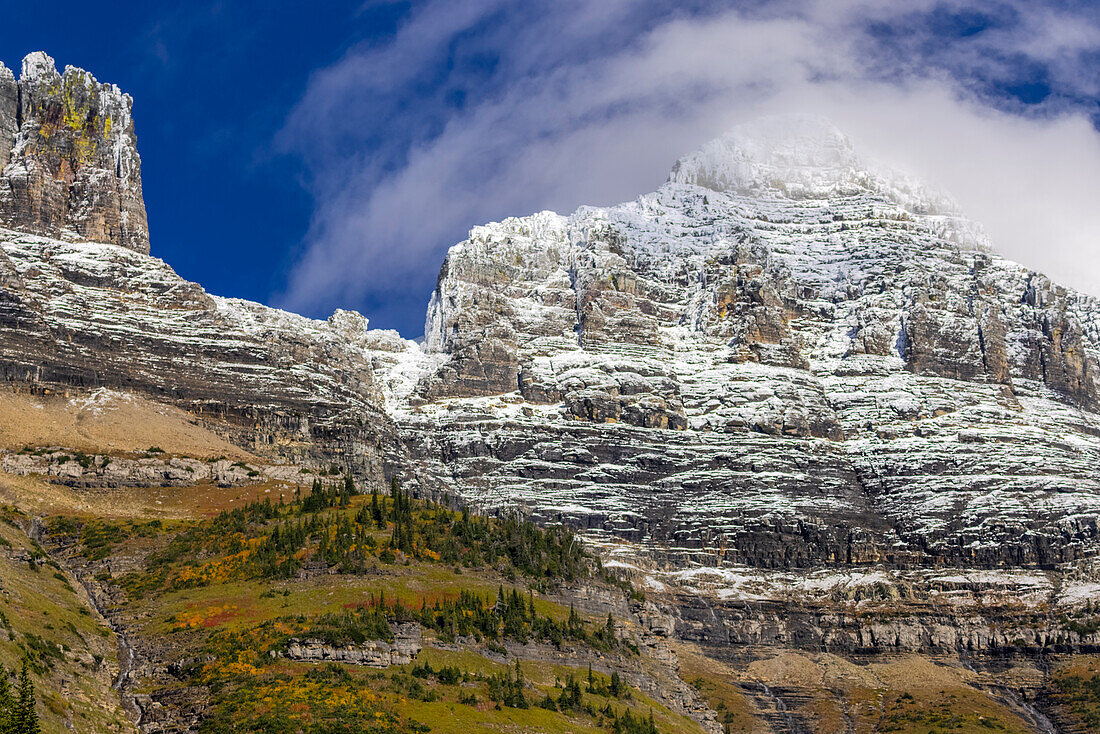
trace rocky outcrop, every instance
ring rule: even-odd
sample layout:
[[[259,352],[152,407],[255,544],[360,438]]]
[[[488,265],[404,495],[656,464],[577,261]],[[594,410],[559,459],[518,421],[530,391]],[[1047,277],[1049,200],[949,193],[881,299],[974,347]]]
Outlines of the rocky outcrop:
[[[11,71],[0,65],[0,225],[28,232],[116,244],[143,253],[149,252],[149,235],[141,184],[140,165],[131,113],[132,99],[115,85],[99,83],[90,73],[70,65],[59,75],[52,58],[38,51],[25,57],[18,82]]]
[[[804,606],[788,602],[722,602],[684,596],[677,598],[675,635],[680,639],[697,642],[717,650],[780,645],[799,649],[853,655],[913,653],[930,654],[977,654],[987,656],[1031,656],[1054,653],[1094,654],[1100,650],[1100,633],[1048,625],[1031,610],[991,605],[979,614],[966,614],[957,609],[938,609],[933,606],[901,602],[877,609],[831,606]]]
[[[380,668],[411,663],[421,651],[421,629],[419,623],[403,623],[392,626],[393,642],[379,640],[356,645],[340,646],[328,644],[322,641],[309,639],[302,640],[296,639],[290,640],[283,654],[286,658],[297,661],[338,662]]]
[[[51,482],[76,487],[147,487],[190,486],[207,481],[223,488],[273,480],[308,485],[314,477],[302,471],[302,467],[291,465],[248,464],[226,459],[203,460],[179,457],[158,456],[157,452],[143,457],[74,454],[60,450],[39,450],[32,452],[26,450],[0,456],[0,470],[14,475],[36,475],[48,478]]]
[[[335,464],[379,481],[411,471],[373,380],[372,354],[387,341],[368,334],[364,317],[339,311],[330,322],[319,322],[247,302],[210,296],[198,285],[183,280],[164,263],[151,257],[130,97],[71,65],[59,74],[50,56],[35,52],[24,59],[19,79],[0,66],[0,373],[8,384],[33,391],[82,392],[107,388],[123,393],[133,392],[179,406],[241,446],[264,455],[314,463]],[[69,466],[57,481],[108,486],[120,480],[154,484],[186,482],[183,468],[124,467],[122,461],[107,469]]]

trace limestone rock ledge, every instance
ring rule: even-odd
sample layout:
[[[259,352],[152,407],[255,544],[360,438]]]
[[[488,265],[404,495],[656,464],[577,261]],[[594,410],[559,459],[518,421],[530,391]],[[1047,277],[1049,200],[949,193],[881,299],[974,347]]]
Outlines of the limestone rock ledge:
[[[411,663],[422,649],[420,624],[415,623],[405,623],[394,626],[393,632],[394,636],[393,642],[381,641],[372,641],[359,645],[337,646],[313,639],[291,640],[283,654],[288,659],[299,661],[319,661],[338,662],[380,668]]]

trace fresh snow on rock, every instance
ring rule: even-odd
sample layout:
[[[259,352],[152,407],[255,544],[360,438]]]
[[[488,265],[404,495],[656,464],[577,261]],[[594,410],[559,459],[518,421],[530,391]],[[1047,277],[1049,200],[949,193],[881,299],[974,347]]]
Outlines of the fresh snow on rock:
[[[425,348],[376,365],[409,447],[446,486],[479,504],[499,511],[511,507],[578,524],[593,536],[628,538],[651,548],[659,559],[784,568],[825,564],[954,564],[988,566],[1066,563],[1096,550],[1100,512],[1100,417],[1097,413],[1098,304],[990,251],[980,226],[968,221],[945,195],[860,157],[847,138],[819,118],[799,117],[744,125],[681,160],[660,190],[615,207],[583,207],[568,217],[546,212],[477,227],[448,253],[427,315]]]

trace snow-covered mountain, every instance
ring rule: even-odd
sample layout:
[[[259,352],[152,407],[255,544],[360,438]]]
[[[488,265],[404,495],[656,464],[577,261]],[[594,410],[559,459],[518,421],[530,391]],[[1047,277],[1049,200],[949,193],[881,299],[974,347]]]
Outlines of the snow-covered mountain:
[[[994,254],[981,231],[948,198],[908,178],[861,159],[845,136],[820,118],[771,118],[741,127],[680,160],[661,189],[620,206],[580,209],[568,217],[546,212],[475,228],[447,256],[429,307],[420,381],[410,379],[409,359],[397,360],[402,378],[390,380],[385,358],[375,361],[381,385],[392,384],[388,402],[413,453],[459,493],[487,507],[520,506],[545,518],[570,520],[598,534],[635,540],[664,557],[765,568],[880,563],[899,568],[947,563],[974,566],[1054,565],[1096,551],[1100,510],[1100,415],[1096,414],[1100,304]]]
[[[322,321],[206,292],[150,253],[129,96],[71,66],[62,73],[40,52],[26,57],[19,80],[0,65],[0,487],[8,526],[0,552],[9,620],[28,608],[28,588],[50,579],[36,562],[44,548],[67,594],[56,613],[101,612],[118,638],[76,630],[54,673],[47,708],[72,693],[99,712],[112,685],[141,732],[197,730],[205,717],[264,689],[222,687],[216,667],[235,680],[273,681],[302,700],[287,665],[314,681],[308,662],[386,664],[381,641],[335,648],[329,639],[287,639],[306,656],[272,660],[267,632],[299,613],[348,612],[368,595],[434,600],[498,587],[567,608],[639,647],[584,648],[579,638],[467,636],[422,629],[431,660],[506,662],[532,671],[529,701],[565,700],[562,671],[623,671],[639,706],[656,704],[694,718],[707,731],[836,731],[940,724],[1043,732],[1074,731],[1082,715],[1066,692],[1086,691],[1100,642],[1100,302],[1006,259],[945,194],[865,157],[829,122],[815,117],[770,118],[737,128],[678,161],[659,190],[622,205],[535,214],[476,227],[448,252],[428,307],[423,344],[369,326],[365,316],[341,309]],[[259,498],[282,499],[348,471],[362,489],[389,490],[395,477],[416,495],[573,525],[600,557],[591,577],[559,578],[553,560],[527,579],[486,544],[503,542],[517,556],[555,546],[451,534],[439,554],[424,540],[458,518],[432,509],[402,550],[350,510],[240,512],[206,526],[195,518]],[[475,712],[512,718],[513,705],[495,706],[486,677],[461,683],[459,700],[435,698],[444,681],[423,679],[425,696],[414,696],[405,668],[346,678],[372,682],[367,695],[447,716],[472,698]],[[233,564],[268,553],[291,517],[310,539],[272,573],[232,575]],[[41,651],[55,642],[24,618],[25,641],[7,624],[8,644]],[[353,565],[321,551],[333,537],[344,548],[376,548]],[[590,723],[618,727],[625,700],[608,699]],[[225,632],[238,662],[215,661]],[[201,528],[226,534],[223,556]],[[163,565],[182,553],[197,565]],[[100,689],[69,685],[96,676]],[[589,688],[586,711],[604,698]]]

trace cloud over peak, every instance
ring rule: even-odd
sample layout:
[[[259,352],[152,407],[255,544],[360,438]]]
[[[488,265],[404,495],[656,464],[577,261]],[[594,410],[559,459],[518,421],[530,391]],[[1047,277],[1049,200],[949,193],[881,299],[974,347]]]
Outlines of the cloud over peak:
[[[675,161],[738,122],[769,113],[797,111],[825,114],[871,154],[909,169],[951,191],[970,215],[984,223],[999,250],[1068,283],[1100,293],[1100,266],[1090,273],[1081,262],[1100,242],[1100,140],[1088,114],[1097,115],[1100,19],[1089,4],[915,0],[904,5],[866,0],[782,0],[778,2],[693,2],[674,9],[646,0],[604,0],[521,3],[485,0],[456,4],[438,0],[416,5],[398,32],[385,41],[356,47],[335,65],[317,72],[279,137],[282,147],[307,161],[316,203],[312,228],[282,300],[294,308],[319,312],[341,305],[366,309],[374,322],[415,336],[443,254],[475,224],[548,208],[568,213],[581,204],[611,204],[656,189]]]

